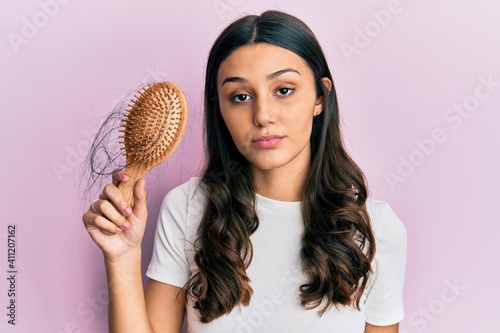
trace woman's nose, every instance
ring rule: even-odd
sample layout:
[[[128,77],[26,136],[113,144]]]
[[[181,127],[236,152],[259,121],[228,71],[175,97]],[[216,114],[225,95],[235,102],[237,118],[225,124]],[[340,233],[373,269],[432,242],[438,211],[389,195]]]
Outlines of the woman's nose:
[[[259,127],[266,126],[271,123],[274,123],[276,119],[275,111],[274,109],[275,107],[269,97],[258,97],[254,105],[254,124]]]

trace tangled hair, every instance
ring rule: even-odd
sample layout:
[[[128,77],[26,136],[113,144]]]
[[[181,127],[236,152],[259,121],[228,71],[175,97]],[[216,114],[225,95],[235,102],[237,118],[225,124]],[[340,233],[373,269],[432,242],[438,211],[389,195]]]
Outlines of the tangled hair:
[[[209,322],[229,312],[237,305],[248,305],[253,292],[246,270],[252,259],[252,245],[250,236],[260,226],[255,207],[255,192],[249,164],[235,145],[221,115],[216,85],[219,66],[233,51],[242,46],[257,43],[267,43],[290,50],[304,59],[314,74],[317,96],[324,96],[325,110],[314,118],[311,136],[311,161],[302,195],[301,211],[305,229],[302,241],[301,257],[307,282],[300,286],[301,305],[307,309],[320,308],[317,314],[322,315],[331,307],[343,305],[359,307],[360,298],[367,286],[367,282],[375,252],[375,241],[365,204],[367,197],[367,187],[363,173],[347,153],[342,140],[336,94],[334,87],[328,90],[320,79],[326,77],[333,80],[321,48],[312,31],[300,20],[290,15],[276,11],[267,11],[259,16],[253,15],[246,16],[229,25],[216,40],[210,52],[207,66],[205,84],[205,140],[207,156],[202,176],[202,185],[206,190],[208,199],[198,230],[195,259],[199,272],[193,275],[186,285],[189,296],[194,298],[196,307],[200,313],[202,322]]]
[[[124,90],[115,102],[111,110],[101,121],[92,138],[90,148],[84,164],[82,167],[80,178],[82,191],[84,194],[84,199],[89,199],[95,197],[101,189],[103,184],[108,181],[114,172],[127,168],[126,160],[124,152],[120,147],[123,146],[121,137],[122,124],[127,115],[127,110],[130,109],[130,104],[136,97],[140,90],[156,82],[149,77],[131,91]]]

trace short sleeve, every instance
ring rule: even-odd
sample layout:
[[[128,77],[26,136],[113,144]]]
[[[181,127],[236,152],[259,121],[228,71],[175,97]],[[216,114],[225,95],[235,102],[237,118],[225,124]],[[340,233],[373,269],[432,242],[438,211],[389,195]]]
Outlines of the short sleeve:
[[[183,287],[190,277],[190,272],[188,260],[185,252],[186,248],[187,233],[186,228],[187,223],[188,209],[189,181],[170,191],[163,200],[160,211],[154,241],[154,246],[151,260],[146,275],[151,279],[179,287]]]
[[[398,323],[404,318],[403,297],[403,290],[406,266],[407,236],[405,228],[402,222],[387,203],[375,200],[369,200],[367,204],[368,211],[370,216],[376,240],[376,255],[373,263],[374,273],[372,282],[369,288],[365,304],[366,310],[366,321],[373,325],[382,326],[386,326]]]

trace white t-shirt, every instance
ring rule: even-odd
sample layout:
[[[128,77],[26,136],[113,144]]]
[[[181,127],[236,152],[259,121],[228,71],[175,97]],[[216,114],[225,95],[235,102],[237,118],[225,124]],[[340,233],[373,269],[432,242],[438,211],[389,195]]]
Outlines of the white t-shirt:
[[[187,309],[188,333],[246,333],[250,332],[267,333],[285,332],[344,333],[362,333],[366,323],[383,326],[397,323],[403,319],[402,295],[406,261],[406,231],[400,220],[385,202],[370,199],[366,202],[375,235],[377,251],[373,264],[374,273],[360,303],[360,310],[350,307],[331,308],[320,318],[317,313],[318,309],[306,310],[299,303],[299,286],[306,281],[301,271],[300,249],[303,226],[300,210],[300,202],[281,202],[256,195],[256,206],[259,219],[259,227],[251,237],[253,248],[253,260],[247,271],[254,293],[249,306],[237,306],[229,313],[209,323],[200,323],[198,310],[194,309],[192,301],[188,300]],[[156,231],[153,254],[147,273],[149,278],[182,288],[193,273],[198,271],[194,258],[193,243],[196,239],[197,228],[203,213],[206,200],[202,187],[198,186],[199,178],[195,177],[169,192],[163,202]]]

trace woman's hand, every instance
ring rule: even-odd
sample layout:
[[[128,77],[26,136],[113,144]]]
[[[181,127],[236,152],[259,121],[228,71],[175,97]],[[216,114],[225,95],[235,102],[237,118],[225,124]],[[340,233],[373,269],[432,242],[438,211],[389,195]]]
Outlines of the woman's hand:
[[[125,183],[131,180],[125,172],[121,171],[113,174],[113,184],[109,184],[105,186],[98,200],[94,201],[82,218],[86,229],[94,241],[102,250],[106,259],[111,260],[117,259],[121,257],[131,250],[140,250],[141,242],[144,234],[147,218],[147,213],[145,183],[144,179],[137,180],[134,190],[134,195],[133,206],[130,206],[123,198],[117,186],[121,182]]]

